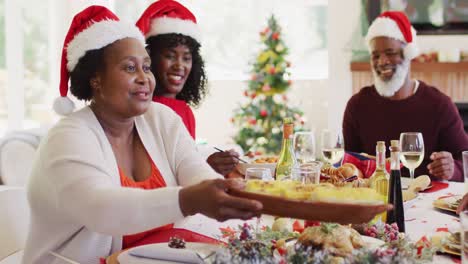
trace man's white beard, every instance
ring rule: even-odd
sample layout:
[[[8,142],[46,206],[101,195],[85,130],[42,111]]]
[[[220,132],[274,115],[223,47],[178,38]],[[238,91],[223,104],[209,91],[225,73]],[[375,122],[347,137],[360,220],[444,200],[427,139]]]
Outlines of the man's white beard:
[[[410,64],[410,60],[404,60],[401,64],[396,65],[396,70],[394,74],[390,80],[386,81],[382,80],[372,66],[372,71],[374,79],[374,84],[378,93],[382,96],[386,97],[390,97],[394,95],[403,85],[408,73]]]

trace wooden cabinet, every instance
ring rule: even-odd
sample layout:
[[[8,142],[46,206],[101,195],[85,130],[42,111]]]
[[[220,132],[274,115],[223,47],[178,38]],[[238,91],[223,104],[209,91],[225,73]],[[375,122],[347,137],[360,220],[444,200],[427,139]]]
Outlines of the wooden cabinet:
[[[415,79],[421,80],[431,85],[436,87],[449,96],[456,102],[468,102],[468,62],[453,63],[439,63],[435,62],[427,63],[412,62],[411,67],[411,77]],[[362,87],[370,85],[373,83],[373,79],[369,62],[352,62],[350,66],[351,67],[353,87],[353,94],[359,91]]]

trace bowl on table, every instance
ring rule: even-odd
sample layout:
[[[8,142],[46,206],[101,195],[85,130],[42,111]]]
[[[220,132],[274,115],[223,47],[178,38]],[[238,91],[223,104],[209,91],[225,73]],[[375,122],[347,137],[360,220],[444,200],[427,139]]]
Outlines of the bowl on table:
[[[271,174],[274,178],[276,167],[277,161],[277,157],[257,157],[259,158],[247,159],[243,159],[249,161],[248,163],[239,162],[237,166],[237,170],[242,174],[245,175],[247,169],[250,168],[265,168],[270,169],[271,173]]]

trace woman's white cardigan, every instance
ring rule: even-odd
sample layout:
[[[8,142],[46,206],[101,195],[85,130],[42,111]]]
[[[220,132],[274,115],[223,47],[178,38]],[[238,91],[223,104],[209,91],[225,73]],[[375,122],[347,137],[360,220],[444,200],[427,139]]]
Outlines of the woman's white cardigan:
[[[67,263],[51,255],[50,251],[61,255],[80,263],[98,264],[100,257],[104,257],[121,249],[123,235],[141,232],[179,220],[183,218],[179,205],[179,191],[181,187],[197,183],[203,180],[220,177],[197,152],[195,145],[180,118],[170,109],[160,104],[153,104],[144,115],[136,117],[135,124],[143,144],[164,178],[168,187],[155,190],[144,190],[121,187],[117,163],[110,144],[100,124],[88,106],[61,120],[41,142],[28,186],[28,198],[31,209],[31,224],[23,259],[23,264],[50,264]]]

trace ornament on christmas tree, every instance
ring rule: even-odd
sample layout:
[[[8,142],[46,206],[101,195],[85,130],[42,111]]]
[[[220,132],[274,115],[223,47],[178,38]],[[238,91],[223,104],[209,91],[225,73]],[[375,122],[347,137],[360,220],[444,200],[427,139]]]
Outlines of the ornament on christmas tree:
[[[284,58],[288,53],[288,48],[284,43],[282,37],[281,28],[273,15],[268,19],[268,25],[260,34],[264,47],[259,53],[252,64],[251,77],[248,82],[248,86],[244,93],[246,102],[242,104],[234,111],[233,120],[234,126],[238,128],[238,132],[234,137],[234,141],[242,147],[245,152],[259,152],[263,154],[278,154],[281,147],[281,133],[280,133],[283,117],[289,117],[294,118],[294,126],[296,130],[301,130],[304,123],[303,112],[299,109],[287,105],[288,101],[285,92],[289,89],[291,82],[289,68],[292,64]]]

